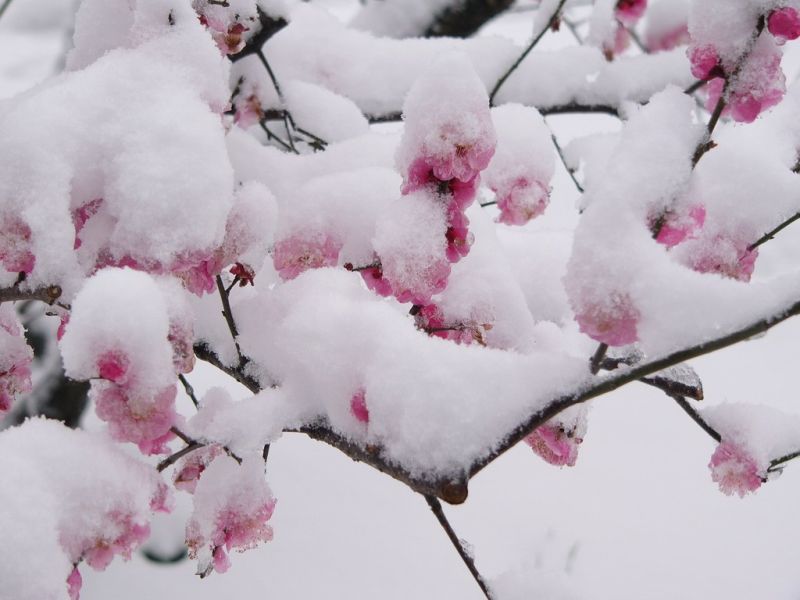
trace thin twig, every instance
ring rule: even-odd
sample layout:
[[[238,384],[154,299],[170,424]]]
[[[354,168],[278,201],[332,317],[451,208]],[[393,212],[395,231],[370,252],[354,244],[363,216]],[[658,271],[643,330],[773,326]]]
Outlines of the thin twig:
[[[10,5],[12,1],[13,0],[5,0],[1,6],[0,4],[0,17],[1,19],[4,13],[5,13],[7,9]]]
[[[216,275],[216,281],[223,308],[222,313],[225,319],[231,334],[239,360],[239,364],[242,365],[246,363],[246,361],[241,352],[238,340],[238,332],[232,312],[228,294],[226,291],[220,275]]]
[[[37,300],[50,305],[54,304],[69,310],[70,305],[58,302],[62,292],[62,288],[57,285],[44,286],[31,290],[21,290],[17,285],[0,289],[0,303],[7,302]]]
[[[598,346],[590,361],[590,372],[594,375],[598,373],[602,365],[604,357],[608,349],[608,345],[604,343],[598,344]]]
[[[194,404],[195,408],[199,408],[199,403],[193,388],[187,379],[183,374],[179,374],[178,377],[184,388],[185,392]]]
[[[751,252],[756,248],[762,245],[768,241],[774,239],[775,235],[799,219],[800,219],[800,213],[797,213],[772,230],[765,234],[755,242],[747,247],[747,251]]]
[[[575,176],[574,170],[568,164],[564,155],[562,148],[554,134],[551,131],[551,137],[553,144],[562,163],[577,189],[579,193],[583,194],[585,190]]]
[[[473,558],[464,547],[445,515],[441,504],[436,497],[429,495],[424,495],[426,501],[461,558],[464,563],[488,600],[493,600],[493,597],[486,583],[475,565]]]
[[[264,131],[267,135],[267,140],[273,140],[279,143],[285,150],[290,151],[294,151],[294,153],[297,153],[296,149],[293,149],[292,147],[271,131],[263,121],[259,121],[259,124]]]
[[[721,442],[722,438],[721,434],[714,429],[682,395],[666,393],[668,396],[674,399],[679,406],[690,416],[695,423],[713,439],[718,443]]]
[[[693,94],[705,85],[711,81],[711,79],[704,79],[696,81],[685,89],[684,88],[684,93],[688,95],[692,95]]]
[[[770,461],[770,465],[767,469],[767,473],[771,473],[777,471],[782,471],[782,465],[790,461],[800,457],[800,451],[796,451],[791,453]]]
[[[566,0],[560,0],[549,20],[539,33],[536,35],[528,46],[496,83],[489,96],[489,102],[490,106],[494,106],[494,100],[499,90],[512,73],[517,69],[522,62],[543,37],[547,31],[551,28],[558,19]]]
[[[176,462],[184,456],[196,450],[205,446],[206,445],[199,442],[191,442],[191,443],[161,461],[157,466],[157,471],[161,472]]]

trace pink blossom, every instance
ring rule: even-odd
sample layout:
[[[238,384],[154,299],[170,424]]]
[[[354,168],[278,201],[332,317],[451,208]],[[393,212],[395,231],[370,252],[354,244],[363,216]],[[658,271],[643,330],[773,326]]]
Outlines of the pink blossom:
[[[416,327],[432,336],[450,340],[460,344],[468,345],[478,340],[483,343],[483,336],[481,327],[474,325],[469,325],[460,323],[456,324],[448,324],[442,311],[438,305],[431,303],[420,307],[419,311],[414,315]]]
[[[149,537],[149,525],[136,522],[129,514],[113,512],[109,515],[110,521],[108,529],[119,533],[114,537],[102,537],[89,541],[90,545],[84,549],[82,555],[85,562],[95,570],[104,570],[111,562],[115,555],[122,555],[126,560],[130,559],[131,552]]]
[[[510,225],[523,225],[544,212],[549,202],[550,190],[539,181],[525,177],[519,177],[509,186],[501,190],[493,189],[497,194],[497,205],[500,211],[498,221]]]
[[[369,422],[369,412],[365,398],[365,390],[361,387],[351,398],[350,406],[351,412],[358,422],[365,423],[365,424]]]
[[[667,51],[689,42],[690,38],[687,23],[684,23],[672,29],[654,34],[648,34],[646,40],[646,46],[650,52]]]
[[[383,276],[382,266],[378,265],[379,266],[365,268],[360,270],[361,275],[368,289],[373,291],[380,296],[387,297],[392,295],[392,288],[388,281]]]
[[[66,580],[70,600],[79,600],[80,596],[80,591],[82,587],[82,578],[76,565]]]
[[[275,268],[283,280],[292,280],[308,269],[336,266],[342,245],[340,241],[327,234],[295,234],[276,242],[273,253],[273,261]]]
[[[446,288],[451,268],[450,262],[445,259],[432,258],[427,264],[400,265],[392,266],[394,262],[401,262],[390,257],[385,259],[384,276],[389,280],[389,284],[397,300],[402,303],[409,302],[422,305],[427,304],[433,295],[440,293]],[[395,273],[397,277],[390,278],[386,273]]]
[[[174,499],[167,484],[160,478],[158,478],[156,484],[156,490],[150,501],[150,510],[154,512],[170,513],[174,506]]]
[[[692,75],[700,80],[704,80],[714,77],[721,77],[723,74],[719,56],[716,49],[711,45],[690,45],[687,51],[687,55],[690,61]]]
[[[75,230],[74,250],[80,248],[82,244],[79,234],[90,218],[98,212],[103,202],[103,198],[98,198],[81,205],[72,211],[72,219]]]
[[[413,160],[406,174],[402,194],[408,194],[430,183],[448,182],[452,180],[463,183],[472,182],[479,173],[487,167],[494,153],[494,142],[478,143],[466,143],[455,141],[458,136],[455,127],[446,125],[442,127],[442,146],[436,152],[423,150],[421,156]]]
[[[192,452],[180,461],[176,467],[173,481],[176,488],[190,493],[194,493],[198,482],[202,474],[214,458],[220,455],[223,451],[222,447],[216,444],[212,444],[198,449]]]
[[[446,255],[447,259],[452,263],[457,262],[468,254],[474,239],[473,234],[468,230],[469,220],[464,213],[459,210],[451,210],[449,213],[449,225],[445,235],[447,240]]]
[[[749,245],[747,241],[741,238],[734,238],[724,235],[719,235],[697,247],[695,251],[689,258],[689,265],[693,270],[703,273],[716,273],[725,277],[748,282],[752,275],[758,254],[758,249],[748,250]]]
[[[796,39],[800,36],[800,14],[795,8],[786,6],[775,10],[770,13],[767,22],[768,31],[774,36],[779,44]]]
[[[169,386],[154,394],[127,389],[109,382],[94,382],[92,388],[98,417],[109,424],[110,433],[115,440],[136,443],[144,454],[155,454],[167,452],[166,443],[174,437],[170,430],[176,418],[174,406],[176,391],[175,386]]]
[[[755,460],[740,446],[724,440],[717,447],[711,458],[709,465],[713,481],[717,483],[721,491],[727,495],[737,494],[741,497],[758,489],[761,485],[763,480]]]
[[[236,110],[234,116],[234,122],[244,129],[246,129],[258,123],[264,118],[265,114],[257,95],[254,93],[248,96],[242,101],[235,104]]]
[[[616,18],[624,24],[629,27],[635,24],[645,12],[647,5],[647,0],[618,0],[616,6]]]
[[[114,350],[103,353],[97,360],[97,367],[100,378],[102,378],[117,384],[122,385],[126,383],[129,366],[129,361],[126,355],[119,351]]]
[[[0,264],[8,271],[14,273],[24,273],[28,274],[32,272],[35,264],[35,257],[32,252],[31,237],[32,233],[30,227],[19,217],[7,215],[0,220]]]
[[[627,49],[630,43],[630,35],[627,29],[620,24],[617,24],[613,39],[609,42],[604,43],[603,48],[603,52],[607,60],[613,60],[614,56],[621,54]]]
[[[171,345],[173,350],[173,363],[176,373],[188,373],[193,370],[195,363],[195,356],[193,347],[194,337],[193,329],[189,323],[180,323],[176,321],[171,321],[167,338]]]
[[[193,252],[174,261],[169,270],[172,274],[180,278],[186,289],[200,297],[205,293],[210,293],[216,291],[216,276],[223,266],[214,252]]]
[[[704,225],[706,214],[704,205],[694,205],[689,209],[688,213],[683,213],[671,211],[666,213],[661,224],[656,237],[656,241],[670,248],[684,241],[685,239],[693,237]]]
[[[14,310],[9,304],[0,305],[0,414],[8,410],[17,394],[29,392],[31,388],[31,363],[34,356],[23,335],[21,326]]]
[[[525,442],[532,448],[534,452],[550,464],[561,467],[566,466],[575,466],[578,454],[578,447],[584,440],[572,431],[566,431],[560,423],[548,422],[541,425],[525,438]]]
[[[221,52],[225,55],[231,55],[239,53],[244,47],[246,42],[243,35],[249,29],[239,22],[225,23],[220,19],[200,14],[199,19],[202,24],[207,27]]]
[[[236,262],[233,267],[230,268],[230,273],[239,279],[239,286],[243,287],[247,285],[254,285],[255,270],[252,267],[244,263]]]
[[[630,344],[638,340],[637,325],[640,314],[627,295],[615,295],[606,303],[596,303],[590,304],[577,311],[576,318],[581,331],[597,341],[612,346],[620,346]]]

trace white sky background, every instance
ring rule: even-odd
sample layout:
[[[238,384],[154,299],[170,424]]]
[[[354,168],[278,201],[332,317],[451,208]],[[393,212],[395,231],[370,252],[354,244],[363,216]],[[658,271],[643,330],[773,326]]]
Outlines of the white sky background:
[[[444,507],[459,535],[473,545],[479,568],[489,577],[517,568],[531,586],[517,597],[521,600],[575,598],[606,600],[797,599],[800,595],[800,523],[796,509],[800,495],[800,463],[788,466],[783,476],[745,499],[723,496],[711,480],[707,465],[715,444],[661,392],[635,383],[593,402],[586,438],[576,468],[559,470],[545,463],[522,445],[486,469],[471,483],[469,501],[462,507]],[[411,598],[482,598],[477,588],[422,498],[393,480],[303,436],[287,435],[272,446],[267,478],[279,502],[272,520],[275,540],[243,555],[233,554],[231,571],[202,581],[193,576],[194,564],[188,560],[173,566],[155,566],[137,555],[129,564],[117,560],[102,574],[84,568],[83,600],[169,598],[245,600],[252,598],[406,599]],[[692,362],[704,382],[707,404],[734,402],[763,403],[800,415],[800,400],[795,379],[800,320],[780,326],[765,337]],[[8,97],[53,73],[66,41],[47,24],[69,0],[16,0],[0,23],[0,98]],[[533,231],[571,227],[576,217],[574,187],[559,163],[548,217],[530,226]],[[551,118],[549,122],[563,143],[578,135],[618,127],[614,119],[593,116]],[[800,225],[763,247],[758,269],[800,256]],[[484,32],[511,36],[523,42],[529,33],[532,13],[518,13],[491,24]],[[213,385],[231,385],[202,363],[189,378],[199,392]],[[791,83],[800,63],[796,46],[790,43],[785,65]],[[570,43],[569,34],[546,35],[542,48]],[[317,1],[345,15],[347,0]],[[39,29],[21,28],[33,15],[42,21]],[[180,533],[180,511],[172,526]]]

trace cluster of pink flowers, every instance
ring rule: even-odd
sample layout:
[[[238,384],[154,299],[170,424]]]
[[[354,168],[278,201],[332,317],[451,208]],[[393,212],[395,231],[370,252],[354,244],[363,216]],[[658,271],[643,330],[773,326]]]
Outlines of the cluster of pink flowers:
[[[329,234],[317,232],[303,232],[293,234],[277,242],[274,247],[272,256],[274,267],[283,280],[292,280],[306,270],[325,267],[332,267],[337,265],[342,243],[337,239]]]
[[[709,465],[713,481],[717,483],[721,491],[728,495],[737,494],[741,497],[758,489],[763,482],[763,475],[756,462],[747,452],[744,448],[724,439],[717,447],[711,458]]]
[[[13,308],[8,304],[0,306],[0,416],[9,409],[16,395],[30,391],[31,387],[31,372],[30,368],[33,356],[33,352],[26,342],[22,334],[22,328]]]
[[[261,459],[255,457],[247,458],[240,464],[224,454],[216,458],[207,466],[194,491],[195,509],[186,527],[186,540],[190,557],[200,559],[199,573],[205,574],[212,569],[220,573],[226,572],[230,566],[228,552],[235,549],[241,552],[254,547],[261,542],[271,541],[273,534],[272,528],[268,523],[275,509],[276,501],[264,480],[263,465],[259,465]]]
[[[725,91],[726,108],[723,114],[728,114],[737,122],[749,123],[754,121],[762,112],[779,103],[785,92],[785,77],[781,68],[782,53],[780,47],[784,42],[800,38],[800,13],[792,7],[782,7],[771,12],[767,19],[767,28],[771,36],[759,36],[744,64],[740,66],[733,81],[726,82],[733,74],[740,56],[730,60],[721,57],[717,49],[711,44],[692,44],[687,51],[693,75],[701,80],[710,80],[706,87],[707,95],[707,108],[712,111]]]
[[[581,331],[600,343],[604,343],[610,346],[622,346],[638,341],[637,324],[641,315],[627,294],[614,294],[605,302],[588,303],[577,311],[576,320]]]

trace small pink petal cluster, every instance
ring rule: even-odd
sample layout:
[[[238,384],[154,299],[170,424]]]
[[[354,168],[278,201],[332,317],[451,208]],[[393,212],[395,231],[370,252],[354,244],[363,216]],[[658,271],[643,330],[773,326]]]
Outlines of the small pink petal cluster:
[[[584,440],[573,431],[566,431],[562,424],[552,421],[541,425],[525,438],[525,442],[531,447],[533,451],[548,463],[559,467],[576,465],[579,446]]]
[[[775,37],[778,44],[782,44],[787,41],[791,41],[800,37],[800,14],[794,7],[782,7],[771,12],[767,20],[767,27],[769,32]]]
[[[227,553],[234,549],[242,552],[272,539],[273,531],[268,523],[273,513],[276,503],[264,479],[263,464],[259,457],[245,458],[240,465],[230,457],[223,455],[213,460],[198,483],[194,495],[194,511],[187,524],[186,541],[190,557],[200,559],[199,571],[204,574],[212,569],[223,574],[230,566]]]
[[[100,209],[103,203],[103,198],[97,198],[81,205],[72,211],[72,219],[75,230],[74,250],[81,248],[83,242],[79,235],[84,228],[89,219],[95,215]]]
[[[682,242],[695,236],[702,228],[705,222],[706,212],[704,205],[693,205],[685,212],[673,211],[669,211],[662,217],[661,222],[658,226],[658,232],[655,239],[659,243],[664,245],[669,248],[676,246]]]
[[[194,332],[190,322],[185,321],[171,320],[167,339],[173,348],[173,366],[176,373],[190,373],[193,369],[195,365],[195,356],[193,347],[194,339]]]
[[[453,341],[459,344],[469,345],[475,341],[485,346],[484,331],[492,327],[488,325],[479,325],[475,323],[466,323],[448,324],[440,307],[433,302],[420,307],[414,316],[416,327],[432,336]]]
[[[500,213],[497,221],[509,225],[523,225],[544,212],[549,203],[550,197],[550,189],[537,180],[526,177],[519,177],[509,185],[501,189],[491,188],[497,193],[497,205]]]
[[[217,444],[214,444],[205,446],[194,451],[180,461],[176,467],[173,480],[176,489],[182,490],[190,493],[194,493],[198,482],[202,474],[210,463],[218,456],[223,453],[223,448]]]
[[[0,263],[7,272],[31,274],[35,265],[35,257],[32,251],[31,237],[32,233],[30,227],[21,219],[14,215],[5,215],[0,220]]]
[[[369,420],[369,411],[366,402],[366,393],[363,388],[359,388],[351,398],[350,405],[351,414],[355,417],[358,422],[368,424]]]
[[[764,111],[778,104],[782,99],[785,92],[785,77],[781,68],[782,53],[778,44],[770,38],[760,37],[727,91],[726,104],[723,114],[729,114],[736,122],[751,123]],[[710,80],[706,87],[707,96],[706,107],[713,112],[725,89],[725,76],[731,69],[724,64],[716,49],[710,45],[691,45],[687,52],[691,63],[693,75],[699,79]]]
[[[14,310],[9,304],[0,305],[0,416],[8,410],[17,394],[31,391],[31,365],[33,353],[22,334],[22,328]]]
[[[402,280],[396,279],[390,281],[387,277],[382,278],[385,283],[378,284],[378,287],[389,286],[398,302],[403,303],[410,303],[421,305],[428,303],[433,295],[440,293],[445,290],[451,270],[450,263],[445,259],[438,259],[432,258],[427,264],[405,265],[414,271],[413,276],[406,277]],[[397,257],[383,257],[384,266],[388,271]],[[390,269],[395,272],[400,269]]]
[[[244,33],[249,30],[244,24],[235,20],[231,21],[222,19],[211,15],[199,14],[199,21],[208,29],[217,46],[223,55],[233,55],[242,51],[246,43]]]
[[[744,238],[721,234],[716,236],[711,240],[699,245],[689,258],[688,264],[692,269],[701,273],[714,273],[740,281],[749,282],[753,273],[758,253],[758,248],[750,250],[748,241]]]
[[[763,481],[762,475],[754,459],[740,446],[724,439],[717,447],[711,458],[709,465],[713,481],[717,483],[721,491],[727,495],[737,494],[741,497],[758,489]]]
[[[260,100],[255,92],[249,95],[245,98],[241,100],[237,99],[234,103],[235,107],[234,122],[244,129],[246,129],[258,123],[264,118],[265,114],[260,101]]]
[[[690,40],[690,36],[687,23],[682,23],[674,28],[655,34],[651,34],[646,37],[645,44],[650,52],[657,52],[668,51],[682,45],[687,44]]]
[[[94,381],[92,387],[92,394],[94,398],[98,417],[109,424],[109,429],[113,439],[119,441],[136,443],[143,454],[162,454],[168,452],[166,444],[175,437],[170,429],[174,424],[177,416],[175,410],[176,387],[172,385],[154,393],[131,384],[121,385],[108,381]]]
[[[620,22],[629,27],[635,25],[638,20],[642,17],[647,7],[647,0],[618,0],[616,5],[615,14],[616,17]]]
[[[306,270],[319,268],[336,266],[342,246],[342,242],[327,233],[311,232],[301,232],[289,236],[277,242],[274,247],[273,254],[274,267],[283,280],[290,280],[295,278]]]
[[[79,600],[80,596],[80,591],[82,587],[82,578],[76,565],[73,569],[67,579],[68,593],[70,600]]]
[[[637,324],[641,315],[627,294],[617,294],[611,296],[609,301],[601,303],[589,303],[577,310],[576,315],[576,320],[581,331],[600,343],[604,343],[610,346],[622,346],[638,341]]]

